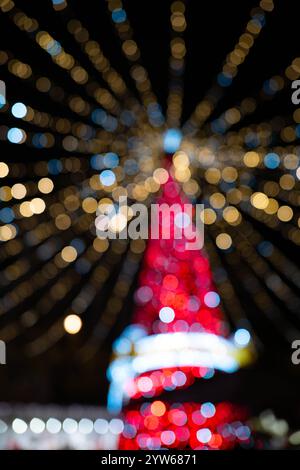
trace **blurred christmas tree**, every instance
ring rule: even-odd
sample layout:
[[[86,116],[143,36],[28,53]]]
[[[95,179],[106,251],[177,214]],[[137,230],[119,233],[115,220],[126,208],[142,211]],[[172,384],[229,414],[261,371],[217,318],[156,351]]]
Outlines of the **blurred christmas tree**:
[[[239,329],[232,336],[220,307],[220,298],[215,288],[208,259],[203,249],[191,249],[191,239],[185,234],[193,233],[201,240],[193,222],[186,197],[181,193],[180,185],[174,181],[172,176],[173,166],[168,166],[161,173],[162,192],[157,204],[159,217],[150,223],[156,223],[155,232],[160,234],[158,238],[149,237],[135,297],[136,306],[132,323],[114,343],[114,359],[109,370],[110,381],[109,406],[112,411],[123,411],[125,426],[119,442],[119,449],[158,449],[162,448],[229,449],[250,440],[250,428],[243,423],[247,413],[239,406],[224,402],[214,404],[210,402],[198,403],[187,401],[189,387],[196,381],[212,378],[216,370],[232,374],[242,365],[251,360],[250,335],[246,329]],[[169,395],[175,390],[182,390],[182,400],[175,402],[159,397]],[[182,235],[178,238],[178,229]]]

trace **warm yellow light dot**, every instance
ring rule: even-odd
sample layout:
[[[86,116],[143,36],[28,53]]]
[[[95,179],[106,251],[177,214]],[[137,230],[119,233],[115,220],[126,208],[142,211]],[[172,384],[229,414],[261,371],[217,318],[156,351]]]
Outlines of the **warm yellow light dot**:
[[[264,10],[269,12],[273,10],[274,9],[274,5],[273,0],[261,0],[259,6],[260,4],[260,7]]]
[[[26,202],[21,203],[19,209],[20,212],[23,217],[31,217],[33,214],[33,210],[32,212],[31,206],[29,201],[24,201]]]
[[[232,243],[232,240],[230,235],[226,233],[220,233],[216,238],[216,244],[218,247],[219,248],[225,250],[231,247]]]
[[[12,199],[11,188],[8,186],[4,186],[0,188],[0,198],[1,200],[6,202]]]
[[[266,213],[271,215],[277,213],[279,206],[279,205],[276,199],[270,198],[269,197],[269,201],[267,206],[264,210]]]
[[[12,239],[16,236],[17,232],[17,231],[14,225],[10,224],[8,224],[1,227],[0,228],[0,240],[3,241],[7,241]]]
[[[158,191],[160,187],[160,184],[156,181],[155,181],[153,177],[148,177],[145,181],[145,189],[149,192],[154,193]]]
[[[71,218],[66,214],[59,214],[55,219],[55,223],[56,227],[60,230],[64,230],[68,229],[71,225]]]
[[[72,314],[65,317],[64,322],[64,327],[65,331],[69,334],[76,334],[81,330],[82,326],[82,322],[81,318],[77,315]]]
[[[260,209],[265,209],[268,205],[269,200],[267,195],[261,192],[257,192],[253,193],[250,200],[251,200],[251,203],[255,208]]]
[[[38,187],[39,191],[45,194],[47,194],[51,192],[53,190],[54,186],[54,185],[51,179],[46,177],[39,180],[38,185]]]
[[[24,185],[20,183],[17,183],[12,186],[11,191],[12,196],[16,199],[21,199],[25,197],[27,192],[25,185]]]
[[[295,185],[295,180],[293,176],[289,174],[286,174],[280,177],[279,183],[282,189],[287,190],[291,190]]]
[[[104,252],[108,249],[109,245],[109,243],[107,239],[105,239],[95,238],[93,242],[93,246],[96,252],[97,251],[98,253],[102,253]]]
[[[241,118],[241,114],[239,110],[236,108],[231,108],[225,112],[225,120],[230,124],[234,124],[238,122]],[[240,63],[240,56],[239,58],[236,54],[236,58]],[[241,51],[238,52],[241,53]]]
[[[143,183],[142,183],[134,185],[132,191],[132,195],[134,199],[141,201],[145,200],[148,196],[149,193],[148,192],[145,187]]]
[[[277,196],[280,190],[278,183],[270,181],[269,181],[265,183],[263,188],[265,193],[270,197],[274,197]]]
[[[143,253],[146,247],[146,244],[144,240],[138,239],[136,240],[132,240],[130,244],[130,248],[132,252],[138,254]]]
[[[214,223],[216,220],[216,214],[214,210],[209,208],[205,208],[200,214],[200,218],[202,222],[206,225],[210,225]]]
[[[7,176],[9,172],[9,168],[7,164],[4,162],[0,162],[0,178],[3,178]]]
[[[65,246],[61,252],[61,255],[64,261],[69,263],[74,261],[77,257],[77,252],[75,248],[71,246]]]
[[[215,193],[210,196],[210,202],[211,206],[217,209],[224,207],[226,200],[223,194],[219,193]]]
[[[190,180],[184,183],[183,185],[183,189],[186,194],[190,196],[196,195],[196,194],[200,192],[200,189],[198,184],[195,180],[191,179]]]
[[[113,201],[111,199],[107,198],[103,198],[99,201],[98,208],[99,212],[106,215],[112,212],[114,209]]]
[[[234,181],[237,179],[238,175],[238,174],[237,170],[233,167],[225,167],[222,171],[222,177],[224,181],[229,183]]]
[[[137,44],[132,40],[127,40],[123,42],[122,48],[123,50],[126,55],[130,57],[134,56],[138,51]]]
[[[257,152],[251,151],[245,154],[243,159],[244,163],[247,167],[252,168],[256,167],[259,163],[260,162],[260,158]]]
[[[184,152],[183,151],[179,151],[175,153],[173,157],[173,163],[176,169],[184,169],[188,167],[189,165],[189,159],[188,155]]]
[[[95,174],[97,175],[94,175],[90,178],[89,183],[90,187],[95,190],[99,190],[102,189],[102,185],[99,178],[99,175]]]
[[[205,178],[209,184],[215,184],[219,182],[221,177],[221,171],[216,168],[210,168],[206,170],[205,174]]]
[[[236,208],[232,206],[227,206],[223,211],[223,216],[224,220],[230,224],[236,224],[239,220],[241,217],[240,213],[239,212]]]
[[[51,87],[51,83],[49,79],[45,77],[40,77],[36,82],[36,88],[41,92],[47,92],[49,91]]]
[[[88,75],[86,71],[80,66],[75,66],[71,71],[71,75],[73,79],[73,80],[80,84],[85,84],[88,80]]]
[[[240,203],[243,197],[242,191],[236,188],[232,188],[227,192],[226,197],[228,204],[232,204],[236,205]]]
[[[86,213],[92,213],[96,212],[98,205],[97,200],[91,197],[87,197],[82,201],[82,205],[83,209]]]
[[[288,206],[281,206],[278,210],[277,215],[278,219],[283,222],[287,222],[291,220],[293,217],[293,210]]]
[[[162,184],[166,183],[168,181],[169,175],[168,171],[163,168],[159,168],[154,171],[153,176],[154,179],[157,183]]]
[[[176,169],[175,172],[175,177],[177,181],[182,182],[188,182],[191,176],[191,172],[190,172],[189,168],[184,168],[186,169]]]
[[[285,168],[292,170],[297,168],[299,164],[299,159],[297,155],[293,154],[289,154],[284,157],[284,164]]]
[[[31,211],[35,214],[40,214],[45,210],[46,206],[44,200],[40,198],[33,198],[30,203],[30,207]]]

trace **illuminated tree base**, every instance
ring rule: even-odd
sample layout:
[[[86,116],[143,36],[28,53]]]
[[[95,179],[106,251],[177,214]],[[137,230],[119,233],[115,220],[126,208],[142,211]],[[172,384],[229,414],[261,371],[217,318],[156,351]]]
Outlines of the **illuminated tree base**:
[[[119,450],[130,450],[181,449],[206,450],[230,450],[240,446],[245,447],[251,446],[251,432],[249,427],[244,424],[248,413],[241,407],[224,402],[214,405],[208,402],[203,404],[188,402],[171,404],[158,400],[151,403],[144,403],[126,408],[124,414],[125,427],[119,441]]]

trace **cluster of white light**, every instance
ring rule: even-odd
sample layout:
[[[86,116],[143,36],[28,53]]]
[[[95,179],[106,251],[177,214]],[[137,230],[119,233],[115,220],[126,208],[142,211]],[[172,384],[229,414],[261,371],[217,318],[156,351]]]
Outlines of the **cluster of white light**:
[[[238,329],[232,340],[206,332],[180,332],[140,337],[133,341],[134,351],[134,356],[121,356],[115,359],[110,366],[108,373],[111,381],[111,385],[108,400],[108,406],[111,411],[120,411],[124,397],[128,398],[126,390],[126,383],[135,377],[146,372],[172,367],[203,367],[220,370],[229,373],[235,372],[241,365],[239,353],[247,347],[251,339],[250,333],[244,329]],[[160,319],[165,322],[171,322],[175,311],[168,307],[163,307],[159,313]]]
[[[73,434],[77,432],[81,434],[90,434],[93,432],[100,435],[110,434],[117,435],[121,434],[124,428],[123,420],[116,418],[109,420],[99,418],[94,421],[87,418],[83,418],[78,421],[69,417],[61,421],[52,417],[45,421],[34,416],[28,423],[24,420],[20,418],[15,418],[11,424],[11,430],[17,434],[23,434],[26,432],[31,432],[35,434],[40,434],[46,431],[51,434],[57,434],[61,432],[68,434]],[[0,435],[6,433],[10,430],[9,424],[0,419]]]

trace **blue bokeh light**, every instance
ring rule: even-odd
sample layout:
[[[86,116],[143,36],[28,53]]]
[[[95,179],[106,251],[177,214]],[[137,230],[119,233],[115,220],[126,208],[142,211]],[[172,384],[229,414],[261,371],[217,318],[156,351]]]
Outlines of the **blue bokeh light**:
[[[280,158],[279,157],[276,153],[272,152],[267,154],[266,154],[264,158],[264,163],[267,168],[271,169],[275,169],[279,166],[280,162]]]
[[[214,308],[218,306],[220,302],[220,297],[218,293],[213,291],[209,291],[211,292],[206,293],[204,297],[204,301],[207,306],[211,308]]]
[[[18,128],[10,128],[7,134],[7,138],[11,143],[18,144],[23,142],[25,134],[23,133],[25,132]]]
[[[100,178],[99,176],[101,183],[105,186],[110,186],[114,184],[116,180],[116,177],[113,171],[109,170],[105,170],[100,174]]]
[[[176,129],[169,129],[165,132],[164,137],[164,150],[168,153],[172,153],[176,152],[179,148],[181,143],[182,138],[182,134],[180,130]]]
[[[201,406],[201,413],[205,418],[209,418],[213,417],[216,411],[216,409],[214,405],[210,402],[206,402],[208,403],[203,403]]]
[[[239,346],[245,346],[250,343],[251,336],[248,330],[241,328],[236,331],[234,335],[234,342]]]
[[[125,21],[126,19],[126,13],[124,9],[118,8],[119,9],[115,9],[112,13],[112,20],[116,23],[121,23]]]

